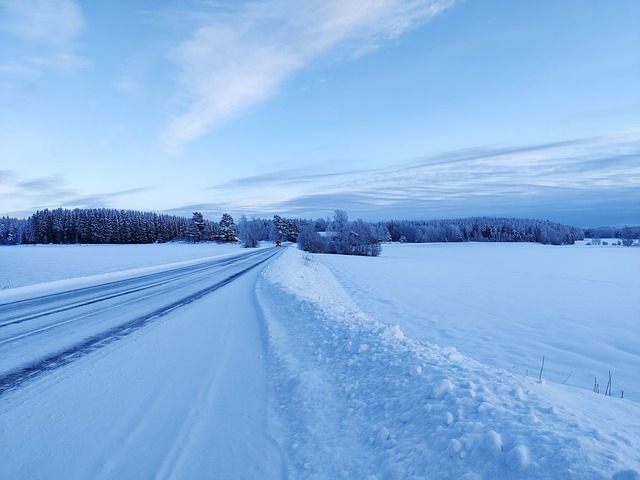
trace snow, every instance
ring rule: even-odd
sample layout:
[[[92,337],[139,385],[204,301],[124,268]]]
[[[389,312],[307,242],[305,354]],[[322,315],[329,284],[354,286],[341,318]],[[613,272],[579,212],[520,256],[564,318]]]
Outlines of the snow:
[[[595,376],[603,390],[610,370],[613,378],[613,393],[640,401],[640,277],[640,249],[623,247],[549,246],[534,244],[463,243],[459,244],[386,245],[380,258],[324,256],[322,261],[349,291],[360,309],[372,317],[397,322],[405,334],[443,346],[452,346],[484,364],[537,378],[545,355],[544,379],[593,390]]]
[[[638,279],[638,248],[559,247],[519,244],[454,244],[446,245],[385,245],[381,258],[311,255],[290,247],[268,266],[166,317],[158,323],[0,398],[0,478],[189,478],[536,479],[639,479],[640,465],[640,361]],[[196,261],[203,256],[239,254],[238,246],[217,251],[215,246],[155,245],[128,250],[116,247],[7,247],[0,250],[0,277],[13,286],[128,269],[115,275],[134,275],[139,268],[173,262]],[[597,374],[603,393],[607,371],[612,370],[614,397],[592,392],[592,375]],[[19,291],[29,291],[27,287],[0,291],[0,302]],[[537,379],[543,354],[546,360],[542,381]],[[96,282],[102,277],[85,277],[74,282]],[[76,260],[83,250],[93,251],[82,261]]]
[[[256,302],[251,294],[260,270],[250,273],[199,301],[188,305],[137,332],[81,358],[41,379],[0,397],[0,430],[2,434],[0,453],[0,478],[128,479],[147,478],[257,478],[259,472],[269,479],[281,476],[281,456],[266,423],[271,417],[264,357],[262,325],[256,321]]]
[[[189,244],[178,242],[160,244],[108,245],[87,245],[83,244],[67,245],[23,245],[0,248],[0,290],[71,278],[90,276],[112,272],[117,272],[192,260],[225,254],[238,251],[238,247],[230,244],[207,243]]]
[[[209,243],[189,244],[173,243],[142,245],[46,245],[14,246],[0,248],[0,301],[15,301],[77,288],[130,278],[136,276],[164,271],[168,269],[205,262],[213,258],[240,256],[243,250],[236,245]]]
[[[452,346],[441,347],[426,340],[426,329],[415,329],[420,335],[411,335],[401,326],[417,324],[404,302],[413,308],[421,303],[424,309],[433,306],[436,293],[427,297],[411,286],[416,278],[400,282],[412,260],[417,265],[421,246],[387,246],[381,259],[311,255],[290,249],[267,269],[258,294],[267,317],[274,363],[271,368],[280,380],[276,389],[284,425],[284,449],[290,457],[291,475],[307,478],[505,478],[567,478],[584,479],[606,478],[640,470],[640,404],[625,398],[607,397],[589,391],[483,364]],[[470,260],[467,251],[495,258],[503,254],[527,263],[527,254],[540,248],[535,245],[469,245],[436,247],[442,257],[449,248],[457,249],[459,262]],[[532,298],[538,299],[552,283],[530,282]],[[621,311],[637,312],[637,297],[628,296]],[[637,252],[626,250],[624,266],[634,262]],[[503,325],[483,324],[487,336]],[[551,255],[573,255],[572,249],[555,249]],[[451,284],[439,279],[443,295]],[[488,281],[474,287],[493,291]],[[614,332],[621,337],[637,334],[633,331]],[[576,280],[580,273],[562,272]],[[581,297],[567,297],[566,302],[579,301]],[[494,265],[506,275],[504,264]],[[529,308],[535,308],[535,300],[528,299]],[[559,256],[547,265],[558,265]],[[504,315],[517,313],[501,308]],[[616,325],[600,328],[615,331]],[[628,373],[634,379],[637,370]],[[465,265],[451,265],[459,270]]]

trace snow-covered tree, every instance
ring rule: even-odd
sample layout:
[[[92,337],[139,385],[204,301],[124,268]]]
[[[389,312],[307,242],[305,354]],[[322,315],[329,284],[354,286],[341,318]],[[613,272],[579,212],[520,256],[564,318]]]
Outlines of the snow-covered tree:
[[[326,237],[321,236],[312,225],[305,225],[297,238],[297,244],[300,249],[312,253],[330,253],[330,240]]]
[[[26,242],[27,221],[23,219],[12,218],[2,216],[4,217],[0,217],[0,245],[14,245]]]
[[[298,238],[298,246],[303,250],[313,253],[333,253],[349,255],[378,256],[381,251],[380,242],[376,228],[371,224],[359,219],[354,222],[349,222],[347,213],[343,210],[336,210],[329,231],[323,236],[316,231],[314,224],[309,223],[302,230]]]
[[[164,242],[179,238],[186,238],[188,225],[193,222],[185,218],[146,212],[106,209],[77,209],[71,210],[63,209],[45,210],[35,213],[25,221],[22,242],[27,243],[147,243],[159,241]]]
[[[374,224],[375,233],[376,237],[379,242],[390,242],[391,240],[391,236],[387,227],[384,223],[379,223],[375,225]]]
[[[265,239],[267,232],[267,230],[262,220],[254,218],[250,221],[243,214],[238,224],[238,238],[242,241],[245,248],[256,248],[261,240]]]
[[[381,252],[381,247],[380,242],[377,238],[374,227],[370,224],[359,219],[354,222],[350,222],[349,227],[349,238],[350,242],[349,249],[349,253],[353,255],[370,256],[378,256]]]
[[[632,246],[635,240],[636,236],[631,228],[627,226],[625,226],[621,231],[622,245],[627,247]]]
[[[578,228],[546,221],[514,218],[473,217],[449,220],[407,221],[389,221],[387,225],[392,241],[421,242],[449,242],[470,241],[503,242],[536,242],[548,244],[572,244],[577,240],[584,239],[584,232]]]
[[[278,215],[274,215],[271,228],[270,229],[270,241],[283,241],[296,242],[300,229],[293,220],[285,219]]]
[[[338,254],[349,254],[351,241],[350,236],[349,222],[347,212],[343,210],[335,210],[332,222],[331,223],[330,231],[332,234],[332,239]]]
[[[236,242],[238,239],[238,230],[233,218],[231,215],[224,213],[219,223],[219,229],[217,237],[217,240],[221,242]]]
[[[198,212],[193,212],[191,224],[190,222],[187,229],[187,237],[189,241],[195,243],[199,242],[203,239],[203,235],[205,230],[205,222],[202,213]]]

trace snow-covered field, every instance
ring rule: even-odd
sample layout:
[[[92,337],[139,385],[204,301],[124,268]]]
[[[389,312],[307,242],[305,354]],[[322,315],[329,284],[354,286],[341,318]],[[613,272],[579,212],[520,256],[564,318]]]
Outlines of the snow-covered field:
[[[188,244],[175,243],[135,245],[25,245],[0,248],[0,290],[65,279],[90,276],[191,260],[238,251],[238,246],[215,244]]]
[[[229,340],[239,347],[229,349],[262,362],[251,370],[251,390],[257,399],[238,402],[246,409],[258,405],[267,417],[264,432],[254,432],[255,422],[235,433],[232,396],[221,405],[231,413],[220,420],[199,408],[179,430],[183,443],[170,451],[181,451],[177,465],[169,465],[167,457],[154,468],[152,446],[137,446],[146,462],[131,475],[164,478],[210,478],[215,472],[230,475],[242,454],[228,445],[246,444],[259,468],[243,473],[245,478],[482,479],[640,479],[640,301],[635,294],[640,290],[640,248],[560,247],[520,244],[453,244],[445,245],[385,245],[381,258],[310,255],[289,247],[251,283],[243,280],[254,292],[234,286],[224,304],[243,305],[238,319],[250,319],[246,295],[255,295],[261,327],[243,327]],[[29,405],[36,405],[37,383],[0,399],[0,428],[4,432],[0,452],[0,473],[19,471],[21,459],[40,458],[61,469],[81,453],[67,451],[88,444],[95,463],[110,466],[97,471],[124,474],[125,446],[117,445],[117,438],[144,438],[145,423],[135,423],[136,415],[122,416],[110,443],[93,442],[92,436],[107,435],[90,429],[71,414],[80,409],[75,392],[65,391],[56,402],[56,379],[43,380],[46,411],[28,413]],[[0,282],[12,287],[231,253],[236,247],[173,244],[141,246],[0,247]],[[149,331],[136,333],[134,362],[144,362],[147,350],[152,362],[164,361],[160,345],[175,343],[187,353],[190,346],[172,318],[188,320],[204,349],[206,330],[189,312],[203,313],[195,304]],[[100,387],[97,394],[77,380],[71,384],[116,417],[120,407],[134,413],[129,401],[106,405],[112,388]],[[172,413],[171,394],[185,398],[178,375],[169,375],[177,384],[164,390],[164,401],[150,404]],[[109,360],[108,382],[126,378],[130,362]],[[49,288],[45,285],[0,291],[1,299]],[[38,432],[76,440],[29,442]],[[135,373],[143,401],[147,367]],[[103,408],[96,405],[90,420],[108,429],[109,419],[96,420]],[[613,396],[603,396],[609,370],[613,379]],[[237,355],[226,363],[236,377],[239,371]],[[207,388],[232,389],[234,385],[217,380]],[[49,478],[71,478],[62,470],[54,470]],[[593,393],[594,375],[599,379],[601,394]],[[538,378],[543,354],[546,360],[541,382]],[[149,390],[163,376],[149,378]],[[155,436],[162,432],[162,426],[151,426]],[[209,406],[216,392],[208,390]],[[224,443],[215,432],[224,432]]]
[[[590,247],[581,245],[559,247],[531,244],[468,243],[417,245],[386,245],[382,256],[373,260],[356,257],[322,257],[322,262],[327,265],[352,295],[361,309],[374,318],[399,324],[403,331],[413,338],[454,347],[484,364],[524,375],[538,377],[543,354],[545,358],[543,377],[553,382],[593,389],[595,376],[603,386],[611,370],[614,395],[640,401],[640,252],[638,248],[610,247]]]

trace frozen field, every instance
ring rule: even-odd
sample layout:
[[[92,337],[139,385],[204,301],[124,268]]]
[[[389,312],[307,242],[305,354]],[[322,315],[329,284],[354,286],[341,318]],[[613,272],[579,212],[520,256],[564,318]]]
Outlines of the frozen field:
[[[82,277],[191,260],[238,251],[236,246],[213,244],[202,244],[164,243],[166,244],[125,245],[24,245],[7,248],[0,248],[0,290],[71,278]]]
[[[0,477],[109,478],[117,472],[120,477],[195,478],[333,478],[478,480],[485,479],[592,479],[637,480],[640,476],[640,368],[638,248],[573,246],[557,247],[523,244],[435,244],[427,245],[385,245],[380,258],[310,255],[291,247],[266,267],[168,316],[156,326],[141,331],[0,399],[0,427],[4,433],[0,462]],[[11,288],[0,291],[0,301],[137,274],[140,268],[240,253],[243,249],[228,246],[171,244],[138,246],[1,247],[0,276]],[[591,391],[596,374],[603,393],[609,369],[614,379],[611,398]],[[223,364],[210,366],[211,348],[223,350]],[[546,360],[542,381],[537,381],[543,354]]]
[[[570,368],[587,371],[590,364],[627,366],[625,381],[631,392],[638,392],[638,299],[631,294],[639,287],[630,270],[637,264],[639,251],[589,251],[580,247],[561,248],[508,244],[459,244],[455,245],[385,245],[381,258],[365,258],[311,255],[290,249],[267,269],[260,293],[270,301],[264,303],[278,375],[278,398],[284,412],[286,438],[294,439],[291,457],[311,473],[302,478],[437,479],[475,480],[516,479],[592,479],[637,480],[640,476],[640,402],[592,393],[588,384],[577,388],[561,384],[564,378],[556,372]],[[611,290],[597,289],[600,301],[613,305],[618,319],[599,322],[587,315],[588,328],[577,328],[561,349],[549,346],[563,344],[539,318],[540,312],[554,311],[564,335],[582,321],[570,313],[586,314],[581,286],[593,295],[593,281],[599,285],[613,282]],[[548,358],[542,382],[538,380],[539,364],[534,360],[528,377],[523,367],[493,368],[513,357],[524,363],[528,355],[540,360],[544,353]],[[571,348],[582,350],[582,341],[594,350],[591,358],[573,354]],[[633,351],[600,348],[610,342],[631,345]],[[494,338],[489,347],[475,336]],[[621,293],[614,287],[630,281]],[[537,327],[549,331],[548,335],[536,333]],[[599,257],[589,265],[575,265]],[[284,297],[274,284],[291,295]],[[361,451],[363,438],[370,448]],[[614,380],[614,395],[621,393]]]
[[[446,347],[451,345],[484,364],[538,378],[543,354],[545,358],[543,377],[554,382],[593,389],[595,376],[601,385],[605,385],[608,372],[612,371],[614,395],[640,400],[640,248],[596,247],[582,245],[557,247],[534,244],[462,243],[458,244],[385,245],[382,256],[375,259],[323,256],[322,260],[352,294],[361,309],[376,318],[398,323],[404,331],[413,337]]]

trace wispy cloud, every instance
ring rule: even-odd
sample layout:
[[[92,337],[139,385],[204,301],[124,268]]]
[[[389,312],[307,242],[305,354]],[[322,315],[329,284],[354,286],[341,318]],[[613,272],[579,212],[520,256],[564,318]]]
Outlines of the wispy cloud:
[[[110,208],[114,202],[124,197],[139,194],[150,189],[146,187],[142,187],[105,193],[87,194],[68,187],[64,177],[58,174],[41,177],[29,178],[21,178],[16,172],[9,170],[0,170],[0,206],[4,200],[10,197],[13,204],[18,205],[19,210],[11,212],[0,212],[3,215],[22,217],[28,216],[37,210],[61,208]]]
[[[298,184],[306,184],[315,183],[321,180],[325,181],[330,180],[335,181],[358,174],[366,174],[372,171],[364,169],[340,171],[335,172],[319,171],[320,166],[316,165],[309,165],[304,168],[283,169],[262,174],[236,179],[224,184],[208,187],[212,190],[244,188],[250,188],[254,186]]]
[[[106,193],[102,193],[89,195],[74,195],[65,202],[61,204],[61,207],[68,208],[110,208],[112,202],[117,199],[128,196],[133,195],[147,191],[150,188],[144,187],[124,190]]]
[[[215,188],[219,195],[231,198],[246,197],[242,204],[229,202],[226,209],[243,211],[251,215],[274,212],[311,218],[327,216],[336,208],[343,208],[365,218],[429,218],[447,216],[518,214],[570,221],[571,214],[586,219],[599,215],[604,220],[609,215],[612,219],[633,216],[640,221],[640,194],[637,187],[640,183],[640,132],[616,136],[571,140],[546,144],[505,147],[481,147],[433,155],[400,165],[363,171],[323,170],[318,165],[310,171],[292,170],[241,179]],[[244,188],[251,194],[243,195],[237,191]]]
[[[319,58],[353,58],[374,50],[384,42],[397,37],[434,17],[453,4],[454,0],[313,0],[302,2],[295,0],[247,1],[239,6],[215,6],[199,14],[197,27],[190,37],[171,52],[171,58],[180,70],[181,105],[161,137],[166,148],[171,150],[197,138],[224,121],[244,111],[259,102],[275,94],[284,81]]]
[[[15,177],[15,172],[8,170],[0,170],[0,199],[5,195],[9,195],[13,190],[13,184]]]
[[[81,10],[73,0],[0,0],[0,32],[4,32],[5,40],[12,39],[12,51],[0,62],[0,72],[17,80],[34,80],[50,69],[64,69],[75,68],[87,62],[76,53],[76,40],[83,30],[84,20]]]

